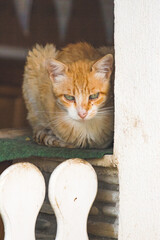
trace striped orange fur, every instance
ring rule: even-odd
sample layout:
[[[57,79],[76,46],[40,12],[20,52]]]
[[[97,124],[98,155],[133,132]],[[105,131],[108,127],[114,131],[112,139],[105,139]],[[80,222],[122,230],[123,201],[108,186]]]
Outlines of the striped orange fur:
[[[93,148],[104,148],[109,146],[113,140],[113,124],[114,120],[113,103],[113,80],[111,76],[113,67],[113,56],[107,47],[95,48],[87,43],[78,43],[76,44],[71,44],[59,51],[52,44],[48,44],[44,47],[38,45],[29,52],[25,68],[23,86],[23,93],[28,112],[28,119],[33,129],[34,137],[35,141],[41,144],[52,146],[64,147]]]

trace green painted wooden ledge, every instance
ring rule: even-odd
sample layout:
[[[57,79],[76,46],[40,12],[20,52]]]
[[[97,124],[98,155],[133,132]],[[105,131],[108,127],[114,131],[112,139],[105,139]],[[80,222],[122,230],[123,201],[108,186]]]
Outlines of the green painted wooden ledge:
[[[22,136],[11,139],[7,138],[1,138],[0,141],[0,162],[8,160],[12,160],[20,158],[27,158],[33,156],[55,158],[53,157],[69,159],[70,158],[78,158],[87,159],[102,158],[104,155],[109,154],[109,155],[113,154],[113,150],[112,148],[108,149],[75,149],[59,148],[55,148],[51,147],[41,146],[37,144],[33,141],[31,136],[28,135]]]

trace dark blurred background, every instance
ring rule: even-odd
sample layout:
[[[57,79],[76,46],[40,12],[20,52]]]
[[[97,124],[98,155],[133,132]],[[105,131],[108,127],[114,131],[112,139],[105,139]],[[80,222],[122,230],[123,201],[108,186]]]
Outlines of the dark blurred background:
[[[68,43],[72,43],[80,41],[87,41],[96,47],[106,45],[113,45],[113,27],[114,15],[113,11],[114,5],[113,0],[6,0],[0,0],[0,128],[19,128],[27,126],[26,115],[26,111],[21,92],[21,87],[23,79],[23,74],[25,59],[28,49],[30,49],[37,43],[44,45],[47,43],[54,43],[58,48],[62,47]]]

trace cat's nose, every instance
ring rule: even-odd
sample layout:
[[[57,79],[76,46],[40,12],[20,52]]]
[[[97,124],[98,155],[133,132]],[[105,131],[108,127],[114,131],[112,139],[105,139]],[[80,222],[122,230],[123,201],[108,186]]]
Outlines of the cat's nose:
[[[82,111],[78,111],[78,115],[83,119],[87,116],[87,111],[85,110],[80,110]]]

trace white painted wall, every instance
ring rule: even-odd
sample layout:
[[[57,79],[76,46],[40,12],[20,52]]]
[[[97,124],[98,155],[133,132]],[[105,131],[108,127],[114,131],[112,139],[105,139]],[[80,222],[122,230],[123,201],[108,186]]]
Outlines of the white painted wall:
[[[160,240],[160,0],[140,0],[136,1],[122,0],[115,0],[115,59],[116,63],[115,90],[115,140],[114,151],[115,157],[119,162],[120,198],[120,213],[119,240]]]

